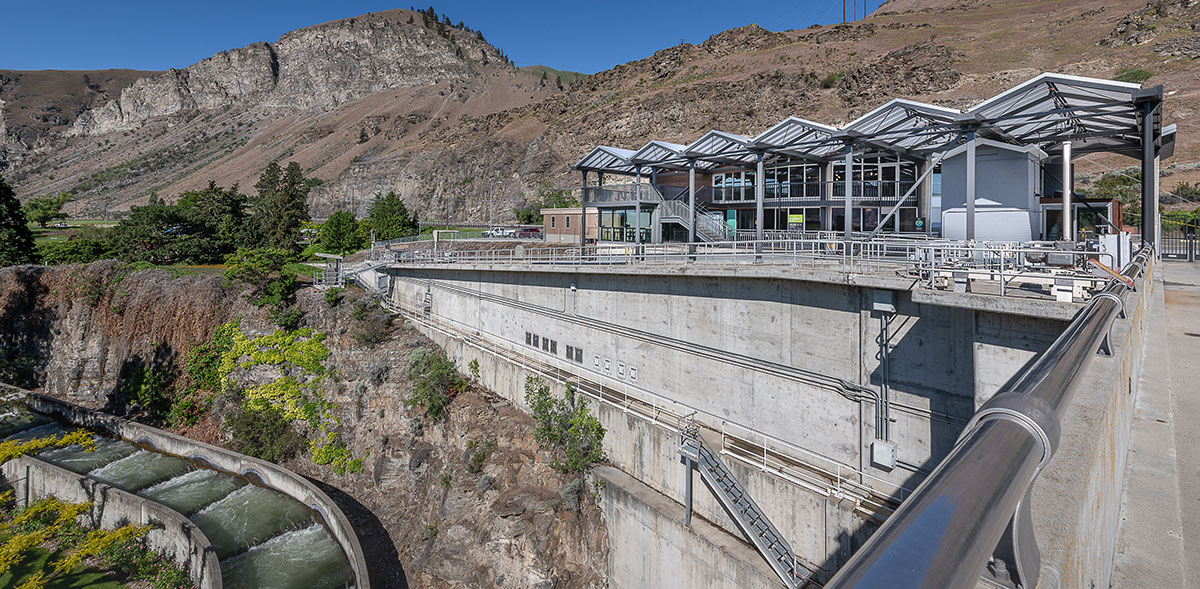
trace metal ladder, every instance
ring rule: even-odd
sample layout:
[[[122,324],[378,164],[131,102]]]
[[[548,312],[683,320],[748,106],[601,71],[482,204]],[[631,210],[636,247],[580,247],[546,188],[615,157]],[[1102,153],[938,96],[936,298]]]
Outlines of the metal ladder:
[[[679,452],[681,459],[689,468],[687,487],[687,524],[690,524],[691,506],[691,470],[698,470],[703,481],[748,541],[750,541],[787,587],[794,589],[806,586],[814,577],[814,572],[799,562],[787,542],[715,453],[707,445],[700,436],[698,427],[693,419],[689,418],[681,423]]]

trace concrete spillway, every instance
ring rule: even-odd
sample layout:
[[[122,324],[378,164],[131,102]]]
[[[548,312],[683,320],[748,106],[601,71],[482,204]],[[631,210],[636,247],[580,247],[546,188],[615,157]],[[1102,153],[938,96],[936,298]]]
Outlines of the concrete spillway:
[[[347,556],[313,511],[295,499],[245,478],[217,470],[202,463],[144,448],[126,440],[95,434],[96,449],[86,452],[79,445],[46,450],[35,455],[38,459],[158,503],[188,517],[207,536],[220,561],[223,585],[229,587],[318,589],[344,587],[354,584],[354,576]],[[0,434],[7,440],[26,440],[61,433],[75,429],[43,415],[16,407],[0,415]]]

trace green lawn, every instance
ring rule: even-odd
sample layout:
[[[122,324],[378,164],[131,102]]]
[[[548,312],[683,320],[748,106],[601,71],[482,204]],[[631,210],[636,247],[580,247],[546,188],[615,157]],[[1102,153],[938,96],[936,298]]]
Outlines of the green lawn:
[[[36,244],[60,241],[65,241],[85,227],[102,226],[115,226],[118,220],[68,219],[51,223],[49,227],[43,229],[35,223],[29,223],[29,227],[34,234]],[[57,228],[52,225],[59,222],[66,223],[70,227]]]
[[[121,589],[123,586],[106,573],[97,569],[80,566],[71,572],[54,579],[46,585],[47,589],[78,589],[82,588],[101,589]],[[0,587],[15,587],[27,581],[30,576],[38,571],[49,569],[48,562],[53,555],[47,550],[42,548],[35,548],[26,553],[26,558],[17,564],[7,573],[0,576]]]

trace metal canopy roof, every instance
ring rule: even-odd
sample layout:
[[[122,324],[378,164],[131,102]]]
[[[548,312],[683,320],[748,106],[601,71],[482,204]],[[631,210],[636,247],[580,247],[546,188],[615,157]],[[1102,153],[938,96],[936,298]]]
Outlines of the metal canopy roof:
[[[728,163],[742,163],[753,161],[754,157],[746,150],[754,146],[754,142],[751,138],[744,136],[717,130],[711,130],[686,148],[685,155],[708,161]]]
[[[1115,151],[1140,146],[1140,124],[1136,102],[1148,92],[1137,84],[1050,73],[1044,73],[977,105],[967,114],[987,123],[981,132],[1009,142],[1028,144],[1044,144],[1073,140],[1087,140],[1083,147],[1095,151]],[[1156,127],[1161,125],[1161,120],[1155,120]]]
[[[601,173],[632,174],[636,173],[636,166],[631,163],[630,159],[635,152],[631,150],[605,146],[597,146],[577,163],[572,167],[576,170]]]
[[[1061,142],[1072,141],[1074,153],[1109,152],[1138,156],[1141,148],[1141,112],[1143,100],[1161,101],[1162,87],[1143,89],[1137,84],[1050,73],[1044,73],[981,103],[966,112],[904,99],[893,99],[840,129],[791,116],[754,138],[716,130],[709,131],[688,147],[654,140],[636,152],[598,146],[574,168],[578,170],[633,174],[637,165],[660,169],[686,169],[689,160],[695,160],[699,168],[753,163],[760,152],[770,159],[803,159],[825,161],[839,157],[849,144],[917,159],[945,150],[967,130],[974,129],[980,136],[1015,145],[1036,146],[1048,153],[1061,152]],[[1162,128],[1161,107],[1153,118],[1156,140],[1163,155],[1173,152],[1174,134]]]
[[[893,99],[847,125],[844,130],[848,136],[883,150],[908,155],[913,155],[942,149],[958,134],[953,122],[962,114],[958,110],[902,99]]]
[[[803,159],[824,158],[841,151],[843,143],[835,138],[836,128],[793,116],[782,121],[753,139],[754,145],[767,148],[772,152]]]

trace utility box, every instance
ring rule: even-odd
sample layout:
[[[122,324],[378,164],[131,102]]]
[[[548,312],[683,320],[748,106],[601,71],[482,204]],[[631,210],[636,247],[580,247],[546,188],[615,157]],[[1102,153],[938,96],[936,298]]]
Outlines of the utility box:
[[[882,440],[874,440],[871,445],[871,461],[872,465],[878,468],[890,471],[895,468],[897,460],[897,448],[895,444]]]
[[[890,290],[873,290],[873,304],[872,311],[894,314],[896,312],[895,303],[895,292]]]

